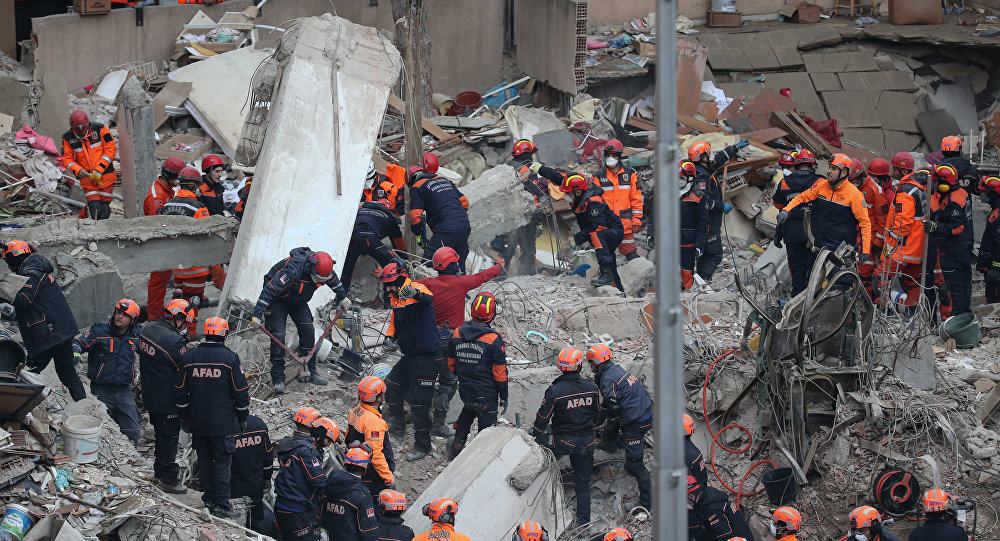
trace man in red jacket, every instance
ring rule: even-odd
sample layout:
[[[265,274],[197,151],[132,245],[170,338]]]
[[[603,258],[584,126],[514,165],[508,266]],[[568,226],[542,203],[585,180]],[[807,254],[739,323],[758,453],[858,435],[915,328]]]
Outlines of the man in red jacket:
[[[498,256],[494,266],[473,275],[462,275],[458,264],[460,257],[454,249],[446,246],[440,248],[433,253],[432,264],[439,274],[436,278],[423,279],[419,282],[426,286],[434,296],[433,304],[436,317],[436,322],[443,345],[447,342],[453,331],[465,322],[465,303],[468,292],[477,288],[500,275],[505,261]],[[454,431],[446,425],[446,418],[451,400],[457,391],[458,383],[457,377],[449,370],[443,356],[439,360],[438,386],[435,391],[433,402],[433,418],[432,435],[443,437],[450,437],[454,435]]]
[[[166,160],[162,166],[161,173],[152,185],[143,203],[143,211],[145,216],[155,216],[166,203],[175,196],[175,187],[179,186],[178,174],[187,166],[184,161],[176,157],[171,157]],[[166,289],[172,276],[171,270],[151,271],[147,289],[147,321],[155,321],[161,317],[164,309]]]

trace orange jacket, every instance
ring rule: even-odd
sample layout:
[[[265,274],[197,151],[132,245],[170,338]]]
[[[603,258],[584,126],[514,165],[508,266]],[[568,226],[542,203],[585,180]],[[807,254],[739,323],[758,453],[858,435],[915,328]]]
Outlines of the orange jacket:
[[[825,177],[817,182],[809,189],[792,199],[783,211],[789,212],[800,204],[812,202],[810,221],[812,225],[811,229],[816,245],[835,249],[842,241],[851,244],[856,243],[859,232],[861,237],[861,253],[871,254],[871,224],[863,195],[854,185],[845,180],[835,189]]]
[[[622,220],[624,225],[631,222],[634,227],[640,226],[643,213],[643,200],[636,173],[633,169],[620,166],[617,170],[613,171],[607,167],[594,178],[594,183],[604,189],[603,198],[608,205]]]
[[[472,541],[469,537],[463,534],[456,532],[453,525],[445,523],[441,523],[433,522],[430,530],[422,533],[415,536],[412,541],[427,541],[431,540],[456,541]]]
[[[928,204],[926,198],[925,187],[913,180],[912,174],[904,177],[895,193],[886,218],[886,232],[883,256],[902,264],[921,264],[923,257],[925,235],[922,222],[927,216]]]
[[[165,205],[165,203],[174,197],[174,189],[168,184],[158,177],[152,185],[143,203],[143,209],[144,215],[149,216],[157,215],[159,210]]]
[[[80,184],[87,199],[110,201],[114,184],[117,180],[113,165],[113,160],[117,152],[117,146],[108,128],[101,123],[91,123],[90,130],[83,140],[76,137],[71,130],[63,133],[61,163],[71,174],[80,179]],[[90,181],[90,174],[96,171],[101,177],[98,182]]]
[[[884,244],[885,234],[886,216],[889,210],[889,202],[885,196],[880,186],[870,177],[866,176],[864,181],[858,188],[862,193],[871,223],[872,233],[872,243],[876,246],[881,248]]]
[[[388,439],[387,425],[378,409],[369,404],[361,403],[349,412],[348,421],[348,437],[359,436],[372,447],[371,460],[371,466],[378,474],[387,486],[394,482],[394,475],[391,470],[390,459],[386,455],[386,450],[391,455],[391,445]]]

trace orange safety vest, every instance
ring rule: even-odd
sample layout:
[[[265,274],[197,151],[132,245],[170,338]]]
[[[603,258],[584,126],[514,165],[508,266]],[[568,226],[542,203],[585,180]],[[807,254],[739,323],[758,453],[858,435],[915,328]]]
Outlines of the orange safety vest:
[[[928,205],[926,198],[925,188],[912,179],[912,174],[904,177],[893,198],[886,220],[886,232],[884,253],[883,257],[887,257],[900,264],[921,264],[923,257],[925,235],[922,222],[927,217]]]
[[[885,196],[881,187],[869,177],[866,176],[865,181],[858,187],[865,199],[865,205],[868,211],[869,217],[871,224],[872,244],[877,247],[884,246],[886,217],[889,207],[889,203]],[[860,246],[861,237],[859,231],[858,240]]]
[[[622,219],[623,223],[641,219],[643,215],[643,202],[641,190],[638,185],[636,172],[632,168],[623,167],[613,172],[607,168],[598,176],[594,178],[594,183],[604,190],[603,199],[614,212]]]
[[[143,206],[144,215],[149,216],[157,215],[159,211],[168,201],[174,197],[174,189],[158,177],[152,185],[144,201]]]
[[[92,122],[88,133],[82,140],[76,137],[71,130],[63,134],[61,164],[74,176],[80,179],[80,184],[87,201],[111,201],[111,194],[117,178],[112,164],[117,152],[117,146],[109,130],[105,125]],[[96,172],[102,176],[97,182],[90,181],[89,173]],[[88,172],[87,176],[80,177],[83,170]]]

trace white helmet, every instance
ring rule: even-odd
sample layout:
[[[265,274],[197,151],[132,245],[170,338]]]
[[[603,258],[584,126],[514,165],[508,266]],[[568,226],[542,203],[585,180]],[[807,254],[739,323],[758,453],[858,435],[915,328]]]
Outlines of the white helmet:
[[[374,161],[370,161],[366,177],[366,183],[365,188],[368,189],[372,188],[374,186],[374,182],[378,175]]]

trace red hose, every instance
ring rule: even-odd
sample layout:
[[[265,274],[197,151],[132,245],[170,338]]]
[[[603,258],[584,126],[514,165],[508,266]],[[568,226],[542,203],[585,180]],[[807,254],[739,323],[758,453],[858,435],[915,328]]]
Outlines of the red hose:
[[[776,468],[775,463],[768,459],[761,460],[753,464],[740,481],[737,489],[733,489],[722,479],[717,470],[714,458],[715,445],[732,454],[741,454],[747,452],[752,446],[752,435],[746,427],[738,424],[731,424],[721,428],[718,433],[714,433],[710,425],[707,409],[707,388],[710,375],[715,366],[718,362],[736,351],[734,348],[723,353],[712,362],[704,379],[702,392],[704,421],[709,432],[712,437],[712,444],[710,450],[710,463],[717,478],[724,488],[737,495],[735,509],[739,510],[741,498],[745,496],[752,496],[764,492],[764,487],[755,492],[743,492],[743,485],[752,472],[759,466],[763,464],[770,464],[772,468]],[[737,429],[745,433],[748,439],[746,446],[741,449],[736,450],[728,448],[725,444],[718,441],[718,437],[730,429]]]

